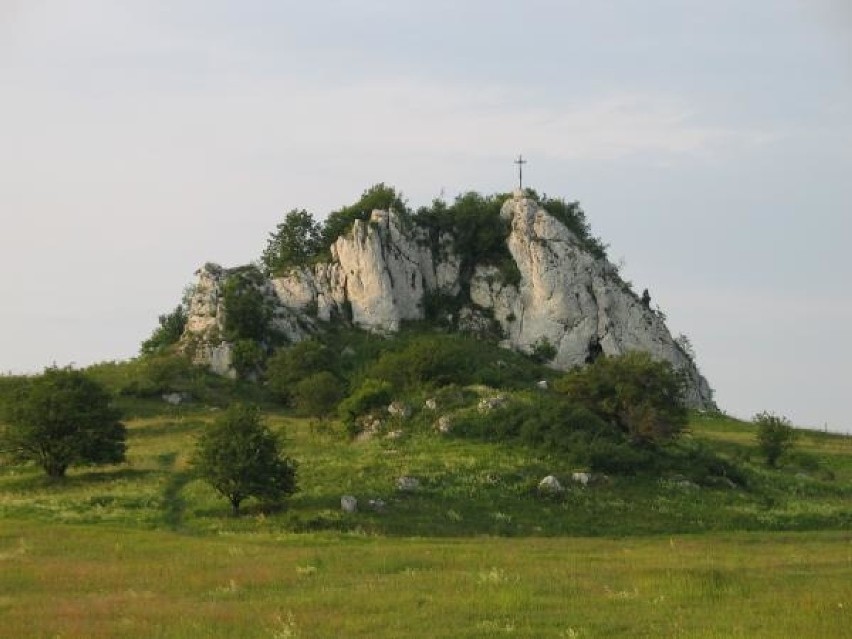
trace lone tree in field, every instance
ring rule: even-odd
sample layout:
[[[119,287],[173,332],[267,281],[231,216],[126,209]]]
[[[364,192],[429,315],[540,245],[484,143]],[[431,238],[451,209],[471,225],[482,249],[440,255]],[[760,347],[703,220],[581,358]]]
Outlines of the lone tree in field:
[[[556,389],[566,394],[574,401],[620,429],[632,444],[643,444],[662,442],[676,437],[686,425],[688,416],[683,400],[684,379],[682,374],[674,369],[668,361],[655,361],[648,353],[633,351],[617,357],[600,357],[585,367],[572,370],[556,383]]]
[[[46,369],[44,373],[23,386],[5,410],[8,424],[2,432],[3,447],[19,460],[36,462],[51,478],[62,478],[69,466],[83,464],[108,464],[124,462],[126,429],[120,421],[120,413],[112,406],[109,394],[102,386],[77,369],[55,367]]]
[[[758,447],[770,467],[776,467],[778,461],[783,454],[792,448],[797,437],[797,433],[790,422],[785,418],[767,412],[763,412],[756,415],[753,420],[758,429],[757,436]]]
[[[270,502],[279,502],[296,490],[296,463],[283,455],[277,437],[262,422],[259,408],[253,405],[235,404],[226,410],[212,425],[207,428],[199,439],[193,464],[199,476],[230,501],[233,515],[239,515],[240,504],[248,497],[254,497]]]

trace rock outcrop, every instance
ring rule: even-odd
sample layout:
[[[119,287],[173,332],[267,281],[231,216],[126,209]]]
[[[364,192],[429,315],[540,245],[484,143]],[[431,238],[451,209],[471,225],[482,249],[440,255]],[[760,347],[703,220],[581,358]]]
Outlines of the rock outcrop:
[[[438,237],[438,250],[427,240],[426,232],[393,212],[375,210],[368,221],[355,221],[351,229],[334,242],[329,261],[297,269],[263,284],[263,291],[274,307],[272,326],[294,343],[321,329],[324,322],[343,321],[373,332],[394,333],[405,321],[425,319],[427,295],[457,296],[462,291],[470,291],[454,319],[459,329],[497,331],[506,347],[530,353],[545,351],[555,369],[566,369],[586,363],[599,354],[616,355],[632,350],[646,351],[655,358],[668,361],[688,374],[687,402],[693,407],[712,407],[712,391],[692,361],[672,337],[661,318],[623,282],[613,264],[588,252],[573,232],[525,194],[517,191],[502,207],[501,216],[511,225],[506,244],[521,277],[518,284],[507,282],[495,266],[477,265],[467,277],[462,273],[460,256],[454,254],[452,237]],[[229,345],[221,340],[223,329],[222,285],[229,271],[208,263],[197,272],[198,282],[191,302],[184,342],[193,345],[196,360],[224,374],[231,372]]]

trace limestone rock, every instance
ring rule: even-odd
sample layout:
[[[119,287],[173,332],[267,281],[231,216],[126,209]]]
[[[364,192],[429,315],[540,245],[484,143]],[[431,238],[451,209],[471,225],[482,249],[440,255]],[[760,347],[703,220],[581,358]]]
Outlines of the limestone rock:
[[[424,403],[424,407],[425,409],[433,411],[437,410],[437,402],[435,398],[427,398]]]
[[[591,479],[591,474],[586,472],[573,472],[572,475],[572,481],[580,484],[584,487],[588,485]]]
[[[341,508],[344,513],[349,513],[349,514],[357,512],[358,506],[357,498],[350,495],[346,495],[341,498]]]
[[[550,494],[556,494],[564,492],[564,488],[555,476],[551,475],[548,475],[541,480],[538,485],[539,492]]]
[[[420,482],[417,478],[408,476],[402,476],[397,479],[396,484],[397,489],[402,492],[416,492],[420,487]]]
[[[497,408],[501,407],[505,404],[506,400],[505,396],[500,395],[496,396],[486,397],[480,400],[478,404],[478,411],[481,413],[487,413]]]
[[[615,266],[587,251],[575,235],[531,198],[519,190],[504,202],[500,215],[511,224],[506,244],[520,275],[519,285],[507,284],[494,266],[476,265],[472,273],[462,273],[452,237],[442,233],[434,253],[424,230],[405,222],[395,211],[373,211],[369,220],[359,220],[333,243],[329,261],[294,269],[261,285],[262,291],[274,306],[273,326],[291,342],[297,342],[322,329],[318,322],[340,321],[382,334],[397,332],[403,321],[424,319],[425,295],[439,293],[454,295],[469,288],[469,303],[461,309],[455,325],[461,330],[503,338],[504,347],[529,353],[546,341],[556,351],[550,365],[563,371],[582,364],[597,354],[618,355],[634,349],[647,352],[656,359],[668,361],[688,375],[687,402],[693,408],[713,408],[712,391],[691,360],[669,333],[661,314],[652,310],[621,279]],[[198,280],[189,306],[187,326],[182,343],[198,363],[205,363],[221,373],[233,375],[229,345],[222,342],[223,324],[222,286],[231,271],[209,263],[197,271]]]
[[[396,401],[390,404],[387,408],[387,412],[392,416],[401,418],[402,419],[406,419],[411,416],[412,410],[410,406],[402,402]]]
[[[452,423],[451,419],[448,415],[444,415],[439,418],[435,424],[435,428],[442,434],[449,434],[452,430]]]

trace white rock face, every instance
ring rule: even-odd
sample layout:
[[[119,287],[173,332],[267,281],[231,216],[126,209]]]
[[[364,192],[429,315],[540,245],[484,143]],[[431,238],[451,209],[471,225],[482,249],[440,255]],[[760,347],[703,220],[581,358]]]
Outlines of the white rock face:
[[[687,403],[696,408],[712,407],[712,389],[676,343],[659,315],[646,306],[621,280],[614,265],[587,252],[572,232],[535,202],[518,191],[502,206],[501,215],[512,227],[506,243],[520,273],[520,285],[506,284],[495,267],[477,265],[469,283],[471,306],[464,308],[457,321],[471,328],[494,321],[505,336],[503,346],[526,352],[549,344],[555,353],[550,365],[562,370],[584,364],[592,351],[615,356],[631,350],[642,350],[687,372],[689,379]],[[424,294],[431,292],[455,295],[462,289],[459,257],[453,253],[453,238],[442,234],[434,256],[423,230],[412,227],[395,213],[375,210],[368,221],[356,221],[350,231],[338,238],[331,249],[331,261],[292,271],[269,282],[264,291],[277,304],[273,324],[293,343],[322,328],[316,321],[347,321],[366,330],[387,334],[397,331],[403,321],[424,319]],[[221,301],[222,285],[229,271],[208,264],[197,272],[198,282],[191,304],[185,338],[194,337],[196,361],[209,363],[222,374],[232,374],[229,347],[221,342],[224,310]]]

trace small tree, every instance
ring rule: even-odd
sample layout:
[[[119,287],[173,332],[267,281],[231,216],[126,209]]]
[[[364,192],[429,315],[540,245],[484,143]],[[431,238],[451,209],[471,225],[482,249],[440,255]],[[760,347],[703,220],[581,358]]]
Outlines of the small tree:
[[[202,435],[198,442],[193,464],[199,476],[230,502],[233,514],[238,516],[241,502],[250,496],[276,503],[296,491],[296,465],[293,460],[283,455],[277,438],[262,422],[259,408],[253,405],[235,404],[226,410]]]
[[[333,412],[344,395],[343,383],[327,370],[309,376],[297,383],[294,394],[295,404],[304,414],[317,416],[323,419]]]
[[[20,388],[6,409],[8,425],[2,434],[3,447],[9,450],[16,459],[36,462],[51,478],[62,478],[69,466],[79,464],[110,464],[124,461],[126,429],[120,421],[120,413],[112,406],[109,394],[103,387],[79,370],[52,367]]]
[[[319,252],[321,245],[321,227],[306,210],[294,209],[287,213],[283,222],[277,225],[275,232],[270,234],[266,248],[263,252],[261,260],[268,274],[278,275],[290,267],[301,266],[309,263]]]
[[[157,353],[163,350],[169,346],[178,342],[184,331],[188,319],[186,310],[183,305],[178,305],[171,313],[160,315],[158,319],[159,325],[148,339],[142,342],[140,350],[142,355],[148,355]]]
[[[616,357],[600,357],[588,366],[572,370],[556,383],[556,389],[565,393],[573,400],[622,430],[631,442],[637,444],[664,441],[675,437],[687,424],[687,413],[682,397],[684,380],[682,374],[675,370],[668,361],[654,361],[648,353],[635,351]]]
[[[782,455],[793,447],[797,437],[797,433],[788,419],[767,412],[763,412],[756,415],[753,419],[754,424],[758,427],[757,436],[758,447],[770,467],[776,467],[778,461]]]

